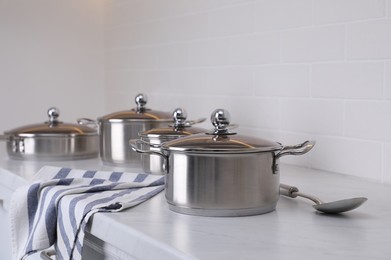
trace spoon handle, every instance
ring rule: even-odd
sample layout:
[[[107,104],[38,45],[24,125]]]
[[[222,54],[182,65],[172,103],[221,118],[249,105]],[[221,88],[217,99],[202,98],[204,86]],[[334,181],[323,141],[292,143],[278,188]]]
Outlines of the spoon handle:
[[[317,204],[322,204],[323,202],[318,198],[312,195],[307,194],[305,193],[299,192],[299,190],[297,187],[281,183],[280,186],[280,194],[284,196],[289,196],[287,197],[295,198],[298,196],[308,199],[312,201]]]
[[[281,195],[293,198],[296,198],[297,196],[296,192],[299,192],[299,189],[297,187],[285,184],[280,183],[280,193]]]

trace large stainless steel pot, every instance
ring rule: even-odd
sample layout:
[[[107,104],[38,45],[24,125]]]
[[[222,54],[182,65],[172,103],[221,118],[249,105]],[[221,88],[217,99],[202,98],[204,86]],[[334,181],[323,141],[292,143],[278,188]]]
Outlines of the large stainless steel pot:
[[[112,113],[102,117],[98,118],[98,122],[100,141],[100,157],[105,164],[119,165],[124,166],[128,165],[133,166],[141,166],[141,156],[130,149],[128,144],[130,139],[137,139],[139,133],[151,129],[165,127],[174,122],[173,121],[171,113],[167,112],[156,111],[146,108],[147,98],[145,94],[139,94],[134,98],[137,105],[136,108],[129,110]]]
[[[279,158],[285,155],[297,155],[307,153],[314,145],[314,141],[307,141],[297,146],[284,146],[278,143],[258,138],[241,135],[228,131],[229,115],[227,111],[220,109],[213,112],[211,119],[215,128],[214,132],[193,135],[166,142],[161,145],[162,152],[153,151],[153,153],[161,156],[164,160],[164,166],[166,173],[166,199],[171,210],[186,214],[208,216],[239,216],[263,214],[274,210],[279,198],[279,182],[280,176],[278,164]],[[132,148],[142,153],[150,152],[141,149],[133,144]]]
[[[192,126],[193,125],[205,121],[205,118],[200,119],[192,121],[186,121],[187,117],[186,111],[182,108],[178,108],[173,111],[172,116],[175,123],[169,127],[159,128],[150,129],[143,132],[139,133],[139,142],[141,149],[145,150],[156,151],[161,151],[160,147],[162,143],[170,141],[193,134],[202,133],[206,132],[205,129]],[[164,174],[165,172],[163,168],[164,162],[162,157],[155,154],[143,153],[141,155],[141,159],[143,171],[147,173],[158,174]]]
[[[59,110],[53,107],[48,110],[49,121],[40,124],[36,124],[24,126],[5,132],[0,138],[7,141],[7,153],[11,159],[30,160],[70,160],[91,158],[98,156],[98,135],[96,130],[89,127],[76,124],[64,123],[58,120],[59,114]]]

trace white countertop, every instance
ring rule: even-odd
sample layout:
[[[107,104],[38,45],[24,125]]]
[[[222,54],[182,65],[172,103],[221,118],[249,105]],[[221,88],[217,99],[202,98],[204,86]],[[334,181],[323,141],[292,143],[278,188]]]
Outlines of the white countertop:
[[[245,217],[202,217],[178,214],[169,210],[163,192],[140,205],[119,213],[96,213],[89,229],[91,234],[137,258],[144,259],[206,259],[351,259],[390,259],[391,255],[391,186],[343,175],[286,165],[281,165],[281,182],[298,186],[301,191],[316,195],[325,201],[361,196],[368,197],[368,201],[356,210],[338,215],[326,215],[315,212],[310,201],[298,198],[294,199],[280,197],[276,211],[262,215]],[[98,159],[69,162],[42,162],[38,163],[14,161],[7,159],[4,146],[0,144],[0,167],[11,172],[0,176],[2,185],[12,189],[24,183],[43,165],[51,165],[87,169],[119,170],[102,164]],[[135,169],[121,169],[130,171]]]

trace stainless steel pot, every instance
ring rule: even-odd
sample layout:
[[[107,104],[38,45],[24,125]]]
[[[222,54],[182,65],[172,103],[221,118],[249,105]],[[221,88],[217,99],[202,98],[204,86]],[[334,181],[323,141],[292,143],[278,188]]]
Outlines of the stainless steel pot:
[[[160,145],[165,142],[171,141],[176,139],[194,134],[207,132],[202,128],[193,127],[192,125],[205,121],[205,118],[200,119],[192,121],[186,121],[187,117],[187,114],[185,110],[181,108],[178,108],[173,111],[172,116],[175,123],[169,127],[161,128],[156,128],[152,129],[139,133],[139,144],[142,150],[161,151]],[[148,173],[157,174],[163,175],[165,172],[163,168],[164,162],[162,157],[158,155],[154,154],[147,153],[143,153],[141,156],[142,167],[144,172]]]
[[[112,113],[99,118],[96,124],[98,125],[100,140],[100,157],[105,164],[126,166],[127,165],[134,167],[137,166],[141,166],[141,156],[130,149],[128,144],[130,139],[137,139],[139,133],[151,129],[165,127],[173,123],[171,113],[167,112],[156,111],[146,108],[147,96],[143,94],[138,94],[135,98],[135,100],[137,107],[133,109]]]
[[[154,151],[152,152],[164,158],[164,168],[166,172],[166,199],[171,210],[180,213],[205,216],[241,216],[263,214],[274,210],[279,198],[279,182],[280,176],[278,164],[280,157],[287,155],[296,155],[303,154],[311,150],[315,143],[311,140],[295,146],[284,146],[278,143],[258,138],[240,135],[229,131],[227,128],[230,122],[229,114],[226,110],[219,109],[213,112],[211,119],[215,128],[214,132],[193,135],[166,142],[161,145],[162,152]],[[141,153],[151,153],[132,145],[133,149]]]
[[[91,158],[98,156],[98,135],[96,130],[89,127],[76,124],[64,123],[58,120],[59,114],[59,110],[53,107],[48,110],[49,121],[39,124],[28,125],[4,132],[0,139],[7,141],[7,153],[11,159],[30,160],[45,160],[49,161],[56,160],[71,160]]]

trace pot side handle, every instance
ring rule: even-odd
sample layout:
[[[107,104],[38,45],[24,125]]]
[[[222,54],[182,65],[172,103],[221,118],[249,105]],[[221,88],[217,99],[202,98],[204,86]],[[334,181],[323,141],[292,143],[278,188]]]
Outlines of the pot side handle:
[[[184,123],[188,126],[191,126],[192,125],[201,123],[205,121],[207,119],[205,118],[199,118],[199,119],[187,121]]]
[[[84,125],[94,128],[98,128],[98,122],[92,119],[86,118],[80,118],[76,120],[79,125]]]
[[[291,146],[284,146],[283,148],[276,156],[277,159],[283,156],[288,155],[299,155],[304,154],[310,151],[314,146],[316,142],[313,140],[309,140],[311,141],[306,141],[300,144]]]
[[[168,159],[166,155],[163,153],[158,151],[148,150],[144,150],[138,147],[142,144],[147,145],[151,147],[158,147],[150,144],[139,139],[131,139],[130,138],[129,143],[133,151],[143,154],[153,154],[158,155],[162,157],[166,160]]]

